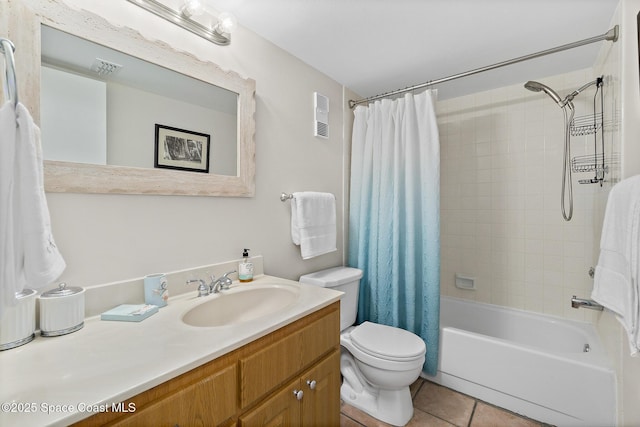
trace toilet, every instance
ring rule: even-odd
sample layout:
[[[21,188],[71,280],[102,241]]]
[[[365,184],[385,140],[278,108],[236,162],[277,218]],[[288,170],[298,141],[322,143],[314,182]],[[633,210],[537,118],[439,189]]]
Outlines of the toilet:
[[[341,397],[344,402],[355,407],[384,422],[398,426],[405,426],[413,416],[413,406],[409,386],[419,377],[425,360],[426,348],[424,341],[415,334],[399,328],[368,322],[355,326],[358,303],[359,284],[363,273],[359,269],[347,267],[336,267],[300,276],[300,283],[331,288],[344,292],[340,305],[340,316],[341,372],[343,379],[340,392]]]

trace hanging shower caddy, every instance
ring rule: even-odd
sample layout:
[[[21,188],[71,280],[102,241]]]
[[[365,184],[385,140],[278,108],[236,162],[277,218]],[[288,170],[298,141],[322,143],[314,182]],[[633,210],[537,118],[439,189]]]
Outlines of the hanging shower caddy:
[[[604,105],[602,85],[604,80],[601,77],[597,79],[596,90],[593,100],[593,113],[591,114],[577,117],[572,120],[570,126],[570,133],[572,137],[593,135],[593,153],[590,154],[572,157],[571,164],[572,172],[579,173],[594,173],[594,177],[589,179],[581,179],[577,181],[581,184],[594,184],[598,183],[602,186],[605,175],[609,170],[612,160],[605,155],[603,128],[604,118]]]

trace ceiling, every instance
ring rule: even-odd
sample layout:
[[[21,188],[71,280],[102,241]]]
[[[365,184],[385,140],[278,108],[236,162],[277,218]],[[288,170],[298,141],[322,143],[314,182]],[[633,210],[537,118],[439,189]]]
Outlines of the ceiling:
[[[618,0],[202,0],[210,12],[229,11],[236,15],[240,25],[251,30],[364,97],[433,80],[603,34],[608,31]],[[603,42],[593,44],[437,85],[440,100],[589,67],[594,64],[598,51]]]

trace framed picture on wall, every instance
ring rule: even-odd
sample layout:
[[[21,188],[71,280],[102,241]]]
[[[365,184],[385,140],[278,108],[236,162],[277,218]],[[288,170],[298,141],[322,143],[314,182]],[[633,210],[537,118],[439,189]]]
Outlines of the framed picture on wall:
[[[209,167],[210,135],[182,129],[156,124],[155,127],[155,153],[154,166],[157,168],[162,168],[207,173],[209,172]]]

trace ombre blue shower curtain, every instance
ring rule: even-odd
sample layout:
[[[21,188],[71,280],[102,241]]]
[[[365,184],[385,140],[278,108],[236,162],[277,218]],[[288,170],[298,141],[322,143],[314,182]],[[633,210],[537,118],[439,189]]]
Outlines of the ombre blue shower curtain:
[[[430,90],[416,95],[407,94],[402,98],[394,100],[387,99],[356,108],[352,142],[349,230],[349,265],[363,270],[358,311],[358,322],[368,321],[402,328],[418,334],[428,345],[424,371],[435,376],[438,363],[440,291],[439,178],[440,161],[438,132],[433,102],[434,93]]]

